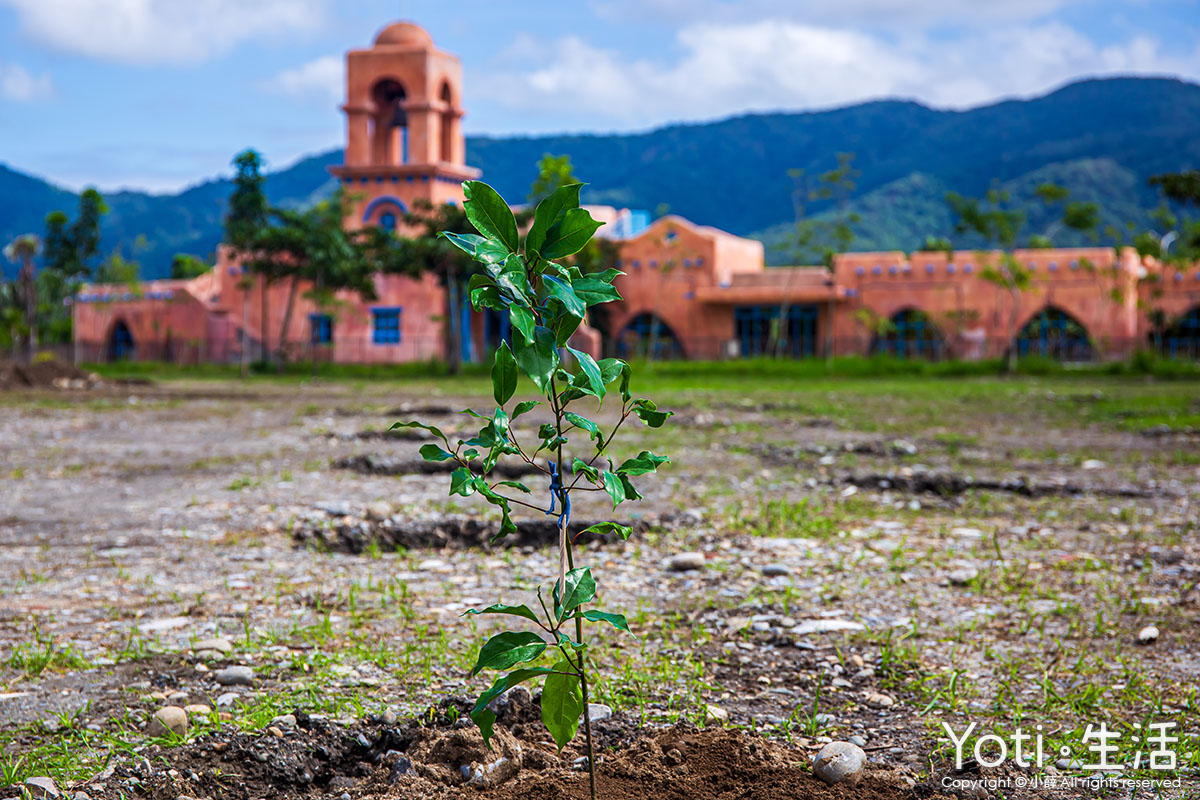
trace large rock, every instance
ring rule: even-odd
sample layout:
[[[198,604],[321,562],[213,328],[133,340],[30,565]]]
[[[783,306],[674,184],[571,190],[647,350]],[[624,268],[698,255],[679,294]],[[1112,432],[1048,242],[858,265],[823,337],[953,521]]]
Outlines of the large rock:
[[[147,735],[153,737],[162,737],[171,734],[182,736],[186,734],[189,726],[188,715],[183,708],[176,706],[165,706],[154,713],[146,729]]]
[[[214,678],[218,684],[227,686],[232,685],[252,685],[254,678],[252,667],[239,665],[223,668],[215,673]]]
[[[703,553],[697,552],[684,552],[671,556],[665,563],[665,568],[669,571],[680,572],[698,570],[705,568],[705,557]]]
[[[856,785],[861,779],[866,760],[866,754],[860,747],[849,742],[835,741],[824,746],[815,757],[813,764],[814,775],[829,785],[844,783],[850,786]]]
[[[36,800],[43,798],[57,798],[61,797],[61,793],[52,779],[48,777],[32,777],[25,780],[23,784],[23,788],[30,796]]]

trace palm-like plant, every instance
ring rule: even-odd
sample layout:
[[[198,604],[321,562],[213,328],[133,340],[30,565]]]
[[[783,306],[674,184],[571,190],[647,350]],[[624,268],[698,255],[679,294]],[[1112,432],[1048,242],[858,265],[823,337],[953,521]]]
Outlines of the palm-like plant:
[[[24,301],[26,329],[27,361],[32,362],[37,344],[36,322],[37,308],[37,289],[35,277],[35,259],[41,251],[41,241],[35,234],[24,234],[17,237],[4,248],[4,256],[11,262],[21,264],[17,280],[18,292]]]

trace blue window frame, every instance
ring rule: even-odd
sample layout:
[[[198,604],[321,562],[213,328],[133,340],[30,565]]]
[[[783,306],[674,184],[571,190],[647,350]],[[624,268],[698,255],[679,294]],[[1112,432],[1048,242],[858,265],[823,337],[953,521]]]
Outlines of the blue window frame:
[[[381,215],[379,219],[379,227],[383,230],[389,233],[395,233],[397,226],[397,218],[395,214],[389,211]]]
[[[918,358],[938,359],[942,356],[944,348],[941,332],[925,312],[915,309],[904,309],[891,317],[885,330],[877,334],[872,344],[872,353],[885,354],[901,359]]]
[[[1161,334],[1151,333],[1152,342],[1155,337],[1160,336],[1165,344],[1166,353],[1172,358],[1200,358],[1200,306],[1196,306],[1178,318],[1174,323]]]
[[[1078,321],[1062,310],[1054,307],[1047,307],[1035,315],[1017,334],[1015,343],[1020,356],[1035,356],[1070,361],[1088,361],[1095,356],[1087,331]]]
[[[333,320],[331,314],[313,313],[309,315],[310,327],[311,343],[315,345],[327,345],[332,343],[332,338]]]
[[[777,352],[798,358],[815,356],[817,349],[818,308],[814,305],[792,305],[787,308],[787,326],[781,323],[782,310],[781,306],[747,306],[734,308],[735,334],[740,343],[740,355],[745,358],[773,355]]]
[[[397,344],[401,343],[401,325],[402,307],[376,307],[371,309],[373,318],[372,337],[373,343],[382,345]]]

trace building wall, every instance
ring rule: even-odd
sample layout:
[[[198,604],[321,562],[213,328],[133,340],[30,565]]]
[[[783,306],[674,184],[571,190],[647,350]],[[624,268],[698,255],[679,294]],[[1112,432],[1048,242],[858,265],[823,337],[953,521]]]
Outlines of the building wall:
[[[190,292],[186,281],[150,281],[134,287],[123,285],[85,285],[76,296],[72,308],[75,340],[79,357],[84,360],[106,360],[108,346],[119,323],[123,324],[131,336],[134,349],[132,355],[139,358],[179,360],[193,362],[209,358],[204,349],[208,336],[208,310],[203,302]]]
[[[1111,248],[1017,250],[1013,256],[1032,272],[1031,285],[1016,296],[981,276],[986,264],[997,264],[1001,254],[993,252],[915,253],[908,259],[901,253],[849,253],[835,257],[834,280],[847,291],[848,301],[838,304],[835,323],[838,353],[860,353],[869,350],[874,324],[909,308],[924,311],[939,328],[951,354],[963,357],[995,357],[1006,352],[1014,336],[1033,317],[1048,307],[1060,309],[1081,323],[1102,355],[1122,353],[1137,345],[1139,333],[1137,259],[1126,256],[1119,259]]]
[[[1139,331],[1143,339],[1149,340],[1153,331],[1155,317],[1161,315],[1166,327],[1170,326],[1186,313],[1200,307],[1200,263],[1189,265],[1165,265],[1155,261],[1149,261],[1144,266],[1142,278],[1139,282],[1139,310],[1138,319]]]
[[[695,225],[680,217],[668,216],[659,219],[639,235],[621,243],[619,268],[625,273],[614,282],[624,300],[605,310],[607,332],[618,342],[627,326],[640,315],[649,314],[661,319],[679,340],[686,358],[717,358],[721,356],[723,343],[733,337],[732,315],[722,308],[696,301],[696,291],[730,281],[734,274],[763,269],[763,251],[761,243],[732,236],[714,229]]]

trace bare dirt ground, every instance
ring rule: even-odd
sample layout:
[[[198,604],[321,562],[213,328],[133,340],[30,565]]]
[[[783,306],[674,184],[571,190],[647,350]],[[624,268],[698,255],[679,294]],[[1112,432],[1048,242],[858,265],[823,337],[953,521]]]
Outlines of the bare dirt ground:
[[[663,378],[648,393],[678,415],[662,430],[640,429],[625,446],[670,454],[675,462],[642,488],[647,499],[619,513],[640,532],[628,542],[592,542],[580,558],[594,567],[606,607],[626,613],[637,637],[604,632],[595,648],[602,672],[595,699],[615,712],[600,725],[608,754],[602,780],[609,795],[670,797],[1096,796],[1095,788],[1030,788],[1034,781],[1099,775],[1086,728],[1102,723],[1119,734],[1106,773],[1177,779],[1161,796],[1185,797],[1196,788],[1200,718],[1200,548],[1195,539],[1200,495],[1200,388],[1106,380],[771,382],[704,389]],[[468,607],[522,600],[554,575],[555,559],[539,537],[546,520],[527,519],[515,546],[480,547],[494,521],[474,501],[447,497],[445,475],[409,473],[419,441],[383,434],[392,421],[416,417],[455,427],[447,411],[487,401],[483,382],[417,383],[186,382],[0,394],[0,797],[13,796],[28,777],[50,776],[72,797],[584,797],[577,748],[557,754],[542,729],[512,712],[516,769],[480,789],[464,787],[460,766],[489,762],[462,704],[486,685],[467,676],[486,626],[458,616]],[[1044,740],[1044,768],[983,767],[970,758],[980,735],[1036,728]],[[868,780],[853,789],[825,787],[810,775],[809,758],[829,739],[856,741],[868,752]],[[1173,723],[1175,768],[1149,772],[1147,732],[1151,723]],[[151,715],[166,705],[190,708],[184,737],[156,728]],[[975,722],[959,772],[942,723],[958,734]],[[612,512],[599,502],[579,503],[576,519],[606,519]],[[1128,798],[1130,788],[1098,791]]]

